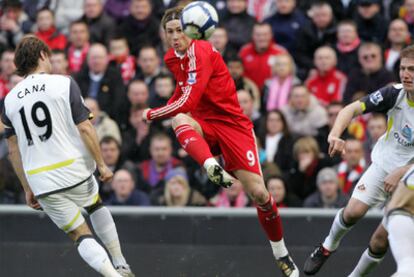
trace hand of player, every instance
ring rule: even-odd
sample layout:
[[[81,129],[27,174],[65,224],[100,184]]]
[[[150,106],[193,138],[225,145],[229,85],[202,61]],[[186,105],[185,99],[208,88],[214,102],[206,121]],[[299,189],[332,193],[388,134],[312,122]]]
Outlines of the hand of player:
[[[27,205],[31,208],[32,208],[36,210],[42,210],[41,206],[35,198],[33,192],[30,190],[26,191],[25,192],[25,197]]]
[[[338,137],[337,137],[330,135],[328,137],[329,148],[328,153],[330,157],[332,157],[337,154],[344,154],[345,150],[344,149],[345,145],[345,141]]]
[[[99,170],[100,175],[99,179],[103,182],[108,182],[112,179],[113,175],[113,172],[105,165],[103,166],[98,167],[98,172]]]
[[[149,123],[150,121],[148,118],[148,114],[151,109],[149,108],[148,108],[144,110],[142,114],[142,117],[145,122]]]
[[[404,174],[405,170],[404,172],[401,168],[397,168],[397,169],[388,174],[384,180],[384,190],[389,193],[391,193],[395,190],[398,185],[400,180]]]

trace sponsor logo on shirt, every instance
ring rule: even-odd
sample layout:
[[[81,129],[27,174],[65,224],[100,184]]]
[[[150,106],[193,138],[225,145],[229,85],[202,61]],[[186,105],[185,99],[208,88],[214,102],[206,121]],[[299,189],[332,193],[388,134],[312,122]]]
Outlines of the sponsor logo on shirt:
[[[198,74],[194,72],[190,72],[189,74],[188,72],[188,81],[187,79],[188,84],[192,85],[196,83],[196,74]]]
[[[357,186],[357,189],[360,191],[365,191],[366,189],[365,185],[363,184],[361,184]]]
[[[394,132],[394,137],[400,145],[407,147],[410,147],[414,146],[413,139],[413,131],[411,127],[406,124],[401,130],[401,132]]]
[[[375,91],[377,92],[372,93],[369,97],[370,102],[375,105],[377,106],[379,103],[383,101],[383,98],[380,91]]]

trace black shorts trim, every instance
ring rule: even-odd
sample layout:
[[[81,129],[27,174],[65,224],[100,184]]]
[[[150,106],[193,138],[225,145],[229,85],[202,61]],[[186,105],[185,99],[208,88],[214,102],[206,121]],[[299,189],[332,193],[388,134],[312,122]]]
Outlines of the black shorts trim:
[[[89,177],[82,181],[74,185],[60,189],[45,193],[36,196],[36,198],[46,197],[44,196],[46,196],[57,193],[71,189],[83,184],[84,183],[88,181],[88,180],[92,178],[93,174],[92,173]]]

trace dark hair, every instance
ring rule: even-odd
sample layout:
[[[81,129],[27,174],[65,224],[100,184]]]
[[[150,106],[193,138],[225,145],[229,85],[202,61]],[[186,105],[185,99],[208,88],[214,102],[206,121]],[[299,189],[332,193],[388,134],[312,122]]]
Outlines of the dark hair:
[[[70,29],[75,25],[81,24],[87,27],[86,28],[89,32],[88,25],[83,19],[77,19],[79,20],[72,21],[69,26],[70,28],[68,29]]]
[[[60,55],[60,54],[64,55],[67,60],[67,55],[65,51],[59,49],[55,49],[51,51],[52,55]]]
[[[159,79],[170,79],[174,84],[174,80],[173,76],[167,73],[162,72],[155,77],[155,81]]]
[[[354,21],[349,19],[344,19],[346,20],[343,20],[338,23],[338,27],[342,25],[349,25],[353,26],[355,30],[357,30],[357,26],[355,22]]]
[[[14,62],[17,68],[16,73],[20,76],[26,76],[35,70],[38,66],[39,59],[41,58],[41,54],[46,55],[50,58],[51,52],[49,47],[40,39],[33,35],[27,35],[20,41],[16,48]]]
[[[100,141],[100,145],[105,144],[115,143],[118,149],[122,148],[121,147],[119,143],[114,137],[110,136],[104,136]]]
[[[41,8],[41,9],[37,11],[36,15],[36,19],[38,17],[40,13],[45,11],[49,12],[52,16],[52,17],[56,16],[54,15],[54,11],[46,7],[45,7]]]
[[[165,30],[166,26],[166,23],[173,20],[180,20],[181,15],[183,8],[182,6],[178,6],[166,10],[161,20],[161,25]]]
[[[232,54],[234,55],[230,55],[227,59],[227,64],[229,64],[231,62],[236,62],[243,63],[241,58],[236,54]]]
[[[161,132],[156,132],[151,135],[150,140],[150,145],[152,144],[154,140],[168,140],[172,147],[172,140],[170,136],[164,132],[159,131]]]
[[[286,118],[282,112],[278,109],[274,109],[268,112],[267,112],[265,116],[261,119],[259,132],[258,133],[258,137],[263,148],[264,146],[265,148],[265,144],[267,132],[267,122],[269,115],[273,113],[278,114],[283,124],[283,127],[282,132],[284,136],[290,136],[290,133],[288,124]]]

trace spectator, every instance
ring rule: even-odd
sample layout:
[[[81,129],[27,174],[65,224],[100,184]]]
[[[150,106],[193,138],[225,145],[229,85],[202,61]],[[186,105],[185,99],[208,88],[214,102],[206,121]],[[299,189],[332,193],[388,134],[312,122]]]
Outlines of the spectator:
[[[249,14],[254,17],[255,17],[258,22],[261,22],[266,19],[270,17],[276,13],[276,4],[274,0],[247,0],[248,5],[247,10],[248,14]]]
[[[235,83],[236,87],[236,91],[240,90],[244,90],[251,91],[254,97],[254,101],[255,107],[256,109],[260,110],[261,102],[261,97],[260,92],[256,84],[250,79],[244,76],[244,69],[242,60],[237,56],[231,56],[227,62],[227,65],[229,72],[233,79]]]
[[[305,16],[300,10],[296,9],[296,0],[275,0],[276,4],[276,13],[272,16],[264,21],[270,25],[273,32],[273,36],[277,42],[289,51],[289,53],[294,53],[297,44],[298,34],[301,27],[309,25],[309,23]]]
[[[318,190],[305,199],[304,207],[313,208],[336,208],[336,209],[344,207],[348,203],[349,198],[342,193],[339,189],[338,181],[335,170],[331,168],[324,168],[318,173],[317,180],[317,184]]]
[[[327,111],[319,104],[317,100],[304,85],[299,85],[292,88],[292,92],[290,93],[289,104],[281,108],[281,110],[285,116],[289,127],[292,133],[301,136],[318,136],[318,129],[328,124]]]
[[[128,170],[124,169],[119,169],[114,175],[111,185],[112,191],[110,198],[106,202],[107,205],[128,206],[150,206],[150,200],[147,194],[137,189],[136,188],[134,179],[132,175]]]
[[[414,0],[405,0],[403,5],[400,10],[399,15],[399,17],[403,19],[406,23],[408,25],[409,31],[412,37],[414,37]]]
[[[160,59],[157,54],[156,48],[152,46],[143,46],[139,52],[138,61],[138,67],[135,79],[138,79],[144,81],[148,87],[149,91],[150,99],[151,102],[155,97],[155,92],[154,83],[156,78],[161,72]]]
[[[272,77],[265,81],[263,101],[264,107],[266,111],[270,111],[275,109],[279,109],[288,104],[289,95],[294,85],[298,85],[302,82],[298,79],[295,74],[295,65],[292,57],[287,53],[274,57],[272,67]]]
[[[14,88],[18,83],[24,79],[23,77],[18,75],[15,73],[13,73],[10,78],[8,83],[8,87],[10,90]]]
[[[217,196],[212,199],[211,200],[212,205],[216,207],[223,207],[230,208],[228,207],[237,208],[241,208],[249,206],[249,199],[245,192],[244,193],[243,187],[240,181],[236,180],[235,181],[231,187],[227,189],[221,189],[221,191]]]
[[[150,141],[149,137],[150,129],[148,124],[142,120],[142,113],[146,106],[132,106],[129,117],[129,123],[132,127],[125,131],[124,131],[122,135],[123,140],[122,149],[122,154],[125,158],[134,162],[139,162],[150,158],[149,151]]]
[[[90,111],[93,115],[91,122],[94,126],[99,140],[103,139],[103,138],[108,136],[112,137],[117,140],[120,146],[122,142],[119,128],[115,121],[110,118],[105,112],[101,111],[99,106],[96,100],[91,98],[87,98],[84,100],[86,106]]]
[[[163,181],[168,172],[177,167],[182,165],[181,161],[180,161],[172,156],[173,147],[171,138],[165,133],[159,133],[153,135],[150,140],[150,151],[151,159],[141,162],[138,166],[140,177],[143,181],[139,182],[139,187],[144,191],[156,197],[162,194],[164,186],[164,182]]]
[[[385,116],[385,115],[378,113],[379,114],[374,114],[368,119],[367,126],[367,138],[364,142],[364,146],[365,158],[367,165],[371,164],[371,152],[379,138],[383,135],[384,135],[387,130],[387,120]]]
[[[170,75],[164,74],[160,74],[155,80],[155,86],[154,84],[155,92],[155,96],[153,100],[154,101],[151,101],[149,106],[152,108],[161,107],[167,104],[168,100],[169,100],[173,93],[175,88],[174,84],[174,80],[172,76]]]
[[[169,171],[165,177],[165,185],[164,192],[163,196],[159,198],[158,204],[163,206],[174,207],[199,206],[204,206],[207,204],[207,200],[200,193],[194,189],[190,187],[185,169],[180,167],[178,167]]]
[[[52,67],[52,74],[70,75],[69,74],[69,65],[65,52],[60,50],[53,50],[50,59]]]
[[[339,184],[341,189],[344,194],[350,195],[352,192],[355,185],[356,185],[366,168],[366,163],[364,157],[364,153],[363,146],[362,142],[356,139],[347,139],[345,146],[345,152],[343,156],[343,161],[339,164],[338,169],[338,174]]]
[[[71,23],[77,20],[82,16],[84,9],[84,0],[72,0],[70,1],[50,1],[55,3],[53,5],[51,2],[50,8],[54,9],[56,28],[66,35],[70,32],[68,30]],[[28,0],[24,2],[29,2]],[[39,2],[41,1],[43,0],[39,0]]]
[[[121,75],[117,70],[111,67],[108,67],[109,60],[106,48],[100,44],[95,44],[90,47],[87,59],[88,67],[79,72],[75,77],[78,83],[84,97],[89,97],[97,100],[100,107],[104,111],[122,127],[123,129],[126,121],[128,107],[126,94]]]
[[[237,54],[236,50],[229,45],[228,40],[228,32],[225,28],[221,27],[217,27],[211,37],[209,39],[210,42],[217,51],[219,51],[223,58],[226,63],[227,63],[229,59]]]
[[[149,102],[149,92],[148,87],[145,83],[144,81],[138,80],[134,80],[132,81],[131,81],[128,87],[127,97],[128,97],[129,102],[132,107],[140,107],[147,106]]]
[[[0,36],[1,48],[9,47],[14,49],[22,38],[25,33],[30,33],[32,25],[27,14],[23,10],[21,1],[17,0],[3,0],[1,4],[2,6],[2,14],[0,18]]]
[[[132,169],[135,167],[129,162],[124,162],[123,158],[122,158],[120,149],[120,145],[116,139],[112,137],[103,137],[100,142],[100,147],[102,154],[103,159],[105,163],[109,168],[112,172],[116,172],[118,170],[122,168],[127,168]],[[102,200],[106,201],[109,197],[112,190],[110,182],[103,183],[99,180],[99,185],[100,189],[99,189]]]
[[[227,0],[226,3],[227,3],[226,10],[220,18],[220,22],[222,27],[227,30],[228,34],[229,44],[230,46],[238,51],[244,45],[249,42],[255,22],[255,19],[247,13],[247,0]]]
[[[411,42],[410,33],[409,33],[407,24],[401,19],[395,19],[390,23],[388,31],[388,38],[389,48],[386,49],[384,54],[385,58],[385,67],[388,71],[393,72],[395,80],[399,79],[400,51],[405,47]]]
[[[341,101],[344,90],[346,85],[347,79],[343,73],[336,69],[337,59],[335,51],[331,47],[327,46],[320,46],[316,51],[314,55],[314,63],[316,67],[315,73],[311,74],[306,81],[306,85],[312,93],[319,101],[322,105],[326,105],[334,101]]]
[[[87,24],[89,28],[90,36],[90,43],[100,43],[105,45],[109,45],[110,38],[115,34],[115,27],[116,25],[113,19],[104,13],[103,8],[103,4],[101,0],[84,0],[84,15],[80,18]]]
[[[316,191],[316,177],[319,171],[323,168],[331,165],[330,160],[322,157],[317,143],[315,139],[311,137],[303,137],[296,141],[293,147],[294,164],[289,174],[287,183],[292,192],[296,194],[299,198],[303,200],[311,194]]]
[[[153,7],[152,11],[154,16],[160,21],[166,10],[174,7],[180,4],[181,4],[179,0],[167,0],[169,1],[163,0],[152,0],[151,2]]]
[[[159,22],[156,18],[152,16],[152,8],[150,0],[131,0],[130,9],[130,14],[123,22],[119,27],[119,31],[123,36],[127,38],[130,50],[132,55],[137,56],[141,48],[145,45],[150,45],[154,46],[154,47],[160,43],[159,30]]]
[[[80,71],[82,67],[87,58],[87,55],[90,47],[89,40],[89,32],[88,27],[86,23],[82,21],[75,21],[70,24],[69,42],[67,51],[69,66],[69,70],[72,74]]]
[[[14,51],[12,50],[6,50],[1,54],[0,65],[0,100],[4,99],[4,98],[8,93],[11,90],[8,86],[8,82],[10,81],[10,77],[12,76],[16,69],[14,62]]]
[[[274,176],[270,176],[266,181],[266,186],[269,192],[272,196],[275,201],[277,206],[280,207],[302,207],[301,202],[299,198],[293,194],[290,194],[288,190],[287,186],[282,177],[275,175]]]
[[[337,29],[337,42],[335,46],[338,61],[337,66],[338,70],[345,73],[349,78],[349,73],[356,68],[361,68],[358,59],[358,50],[361,43],[360,39],[357,32],[357,26],[353,21],[349,20],[344,20],[339,23]]]
[[[258,129],[260,121],[261,116],[259,111],[255,108],[254,99],[252,92],[244,90],[239,90],[238,92],[237,90],[237,95],[240,106],[244,114],[253,122],[254,128],[256,130]]]
[[[244,75],[255,82],[259,89],[263,89],[264,81],[271,76],[271,68],[270,63],[274,56],[279,55],[287,51],[273,42],[271,26],[268,24],[260,23],[256,23],[253,28],[252,37],[252,42],[245,45],[240,51],[239,55],[243,61],[244,71]]]
[[[344,103],[349,103],[366,95],[370,92],[374,91],[394,81],[394,77],[392,73],[388,71],[383,67],[381,47],[375,43],[363,43],[358,50],[358,58],[362,68],[357,68],[352,71],[351,72],[348,77],[348,81],[343,98]]]
[[[275,163],[283,173],[288,173],[292,165],[291,163],[293,159],[292,153],[293,147],[293,139],[290,134],[288,126],[285,118],[283,114],[280,110],[273,110],[269,111],[263,119],[264,124],[259,132],[259,141],[261,145],[265,150],[266,156],[266,161],[270,163]]]
[[[356,23],[358,30],[359,37],[364,41],[370,41],[378,43],[385,41],[388,27],[388,22],[381,13],[381,5],[380,0],[357,0],[357,12],[354,18],[354,20]]]
[[[128,84],[131,79],[135,76],[136,70],[135,57],[131,55],[128,44],[126,38],[122,37],[113,37],[110,41],[109,47],[110,51],[111,61],[118,69],[121,73],[121,75],[125,85]]]
[[[121,23],[130,13],[129,7],[130,7],[131,0],[108,0],[105,2],[104,9],[105,13],[109,15],[112,18],[118,23]]]
[[[310,25],[303,28],[299,33],[295,52],[294,53],[296,62],[299,68],[298,75],[303,79],[307,78],[309,70],[314,66],[312,59],[316,50],[323,45],[334,45],[336,41],[336,25],[335,20],[331,6],[327,2],[317,1],[310,6],[309,14],[312,21]]]
[[[56,29],[54,19],[54,14],[49,8],[45,8],[38,11],[36,18],[37,32],[36,30],[35,35],[45,42],[51,50],[64,50],[66,46],[67,42],[66,37],[62,34]]]
[[[23,188],[20,184],[19,180],[13,169],[12,165],[7,156],[8,152],[7,153],[6,140],[2,138],[2,152],[2,156],[4,156],[0,158],[0,204],[21,204],[25,203],[24,193],[23,192]],[[4,135],[4,129],[3,124],[2,123],[0,129],[2,137]]]

